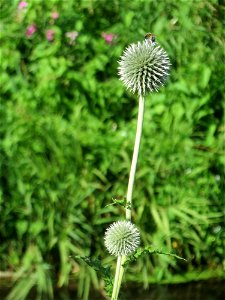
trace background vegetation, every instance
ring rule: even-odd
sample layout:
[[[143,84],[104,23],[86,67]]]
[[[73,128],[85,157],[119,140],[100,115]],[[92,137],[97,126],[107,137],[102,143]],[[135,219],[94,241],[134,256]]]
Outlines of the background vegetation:
[[[105,265],[115,264],[115,260],[107,254],[103,244],[103,234],[109,223],[120,218],[124,207],[108,206],[117,195],[125,196],[136,127],[137,98],[125,90],[117,75],[118,59],[127,45],[142,39],[146,32],[154,32],[171,59],[172,65],[170,80],[164,89],[147,97],[143,136],[134,192],[134,221],[142,232],[142,246],[152,245],[156,248],[174,252],[189,260],[186,264],[163,255],[145,256],[130,267],[124,279],[147,285],[151,282],[176,282],[223,276],[224,258],[223,254],[224,220],[224,125],[223,121],[224,97],[224,36],[222,35],[224,8],[219,0],[156,1],[152,0],[97,0],[29,0],[26,7],[20,7],[18,1],[2,0],[0,4],[1,12],[1,123],[0,127],[1,141],[0,260],[1,274],[10,273],[17,282],[11,294],[11,299],[24,299],[31,288],[36,286],[40,299],[52,298],[54,286],[67,286],[72,275],[78,288],[78,294],[81,299],[87,299],[91,286],[102,291],[102,283],[96,272],[84,262],[75,258],[75,255],[100,257]]]

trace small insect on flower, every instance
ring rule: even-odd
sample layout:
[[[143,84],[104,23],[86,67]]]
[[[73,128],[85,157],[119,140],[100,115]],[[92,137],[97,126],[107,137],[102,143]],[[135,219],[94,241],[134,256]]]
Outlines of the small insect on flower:
[[[156,41],[156,38],[154,34],[150,33],[148,33],[145,35],[145,39],[151,41],[153,43],[157,42]]]

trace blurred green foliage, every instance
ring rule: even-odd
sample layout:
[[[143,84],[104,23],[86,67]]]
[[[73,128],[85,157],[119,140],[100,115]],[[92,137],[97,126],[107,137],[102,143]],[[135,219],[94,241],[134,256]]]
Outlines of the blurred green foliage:
[[[47,299],[52,297],[55,284],[59,287],[67,285],[72,273],[77,283],[79,298],[88,300],[90,288],[101,289],[102,285],[97,273],[84,262],[74,259],[72,255],[102,257],[105,265],[114,264],[114,258],[109,257],[103,245],[103,233],[108,224],[124,215],[122,206],[106,206],[118,195],[125,196],[136,128],[137,98],[125,90],[117,75],[118,59],[127,45],[142,39],[146,32],[154,32],[171,59],[172,67],[170,79],[166,87],[147,97],[144,129],[134,191],[134,211],[133,220],[142,231],[142,246],[152,245],[159,249],[169,249],[187,259],[187,264],[162,255],[140,258],[127,272],[126,279],[142,283],[147,286],[149,282],[172,282],[178,274],[190,279],[187,274],[197,270],[199,279],[206,270],[212,278],[223,268],[224,208],[224,124],[223,119],[224,103],[224,46],[223,23],[224,7],[220,0],[188,1],[122,0],[75,0],[30,0],[25,8],[18,9],[18,1],[2,0],[0,4],[1,14],[1,93],[0,124],[1,144],[0,154],[1,168],[0,231],[0,259],[1,271],[12,271],[15,275],[16,284],[8,299],[25,299],[31,288],[36,287],[40,298]],[[112,43],[107,43],[102,36],[102,32],[115,35]],[[37,29],[31,36],[26,35],[27,28],[34,23]],[[46,39],[46,30],[54,30],[53,41]],[[73,42],[67,32],[79,32],[78,36]],[[58,18],[52,18],[51,12],[58,12]]]

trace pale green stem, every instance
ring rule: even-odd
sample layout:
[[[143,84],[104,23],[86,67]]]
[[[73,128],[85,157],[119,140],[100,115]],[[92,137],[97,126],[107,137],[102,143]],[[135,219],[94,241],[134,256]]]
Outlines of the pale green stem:
[[[121,272],[123,269],[122,264],[123,256],[118,256],[117,261],[117,265],[116,270],[114,283],[112,296],[111,299],[113,300],[117,300],[120,287],[119,283],[120,281]]]
[[[132,199],[132,195],[135,175],[138,157],[139,151],[142,132],[144,115],[144,97],[140,96],[139,99],[139,105],[138,116],[136,134],[135,142],[132,161],[131,166],[129,178],[128,185],[126,201],[126,220],[131,221]],[[126,259],[126,256],[118,256],[117,260],[117,264],[115,277],[112,296],[110,300],[118,300],[118,297],[121,284],[124,271],[124,269],[123,265]]]
[[[132,199],[132,195],[135,175],[137,163],[139,151],[141,138],[143,125],[144,113],[144,103],[145,105],[144,97],[140,96],[139,97],[139,105],[138,116],[136,134],[134,149],[129,178],[128,185],[126,201],[126,219],[129,221],[131,221]]]

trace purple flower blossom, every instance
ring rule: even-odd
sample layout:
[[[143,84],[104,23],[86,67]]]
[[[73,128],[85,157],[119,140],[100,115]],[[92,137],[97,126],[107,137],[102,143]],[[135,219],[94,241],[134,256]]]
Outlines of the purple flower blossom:
[[[74,43],[76,39],[79,34],[77,31],[73,31],[69,32],[66,32],[65,35],[68,39],[69,37],[70,43],[70,44],[74,44]]]
[[[26,31],[26,35],[27,37],[31,37],[37,30],[37,28],[35,24],[32,24],[28,26]]]
[[[107,33],[103,32],[101,35],[104,39],[107,44],[112,44],[113,41],[116,37],[116,35],[112,33]]]
[[[53,29],[50,29],[46,31],[46,37],[48,41],[53,41],[55,32]]]
[[[59,13],[55,11],[51,13],[51,18],[55,20],[59,18]]]
[[[28,5],[29,4],[25,1],[21,1],[18,5],[18,8],[22,10],[23,9],[27,7]]]

